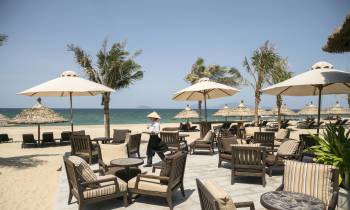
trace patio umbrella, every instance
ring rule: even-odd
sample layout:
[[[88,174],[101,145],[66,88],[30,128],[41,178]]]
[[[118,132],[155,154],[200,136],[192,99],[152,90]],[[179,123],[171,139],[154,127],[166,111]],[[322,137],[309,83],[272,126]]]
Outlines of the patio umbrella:
[[[206,103],[207,99],[212,99],[224,97],[233,95],[239,91],[238,89],[222,84],[211,81],[207,78],[201,78],[198,83],[195,84],[182,90],[175,93],[172,99],[174,100],[183,101],[204,101],[205,111],[205,119],[207,122],[207,110]]]
[[[339,102],[340,101],[336,101],[336,104],[325,111],[327,114],[332,115],[349,115],[350,113],[349,109],[341,106]]]
[[[46,82],[33,87],[22,92],[18,93],[19,95],[34,96],[59,96],[57,97],[69,96],[70,100],[70,114],[71,128],[73,132],[73,120],[72,97],[75,96],[93,96],[107,92],[114,92],[114,90],[106,86],[84,79],[79,77],[79,75],[73,71],[64,71],[60,77]]]
[[[10,120],[9,119],[9,123],[14,124],[34,124],[38,125],[38,139],[40,142],[40,124],[45,124],[67,122],[67,120],[62,117],[57,113],[51,109],[46,107],[42,105],[41,100],[39,97],[38,100],[36,104],[31,108],[25,109]]]
[[[229,116],[240,116],[240,117],[242,121],[242,117],[250,116],[254,116],[255,114],[253,110],[245,106],[244,102],[242,99],[240,103],[237,107],[232,108],[229,113]]]
[[[227,105],[226,103],[225,106],[221,109],[220,109],[212,115],[215,116],[225,117],[225,121],[227,121],[227,117],[228,117],[230,113],[230,109]]]
[[[266,110],[260,107],[258,107],[258,115],[261,116],[272,116],[273,115],[272,111]]]
[[[298,115],[313,116],[317,116],[318,114],[318,107],[314,105],[312,101],[308,104],[298,112]]]
[[[8,118],[4,115],[0,114],[0,126],[6,126],[8,124],[9,118]]]
[[[293,116],[297,114],[292,110],[287,107],[286,104],[284,104],[281,106],[280,113],[281,115],[286,116]],[[275,107],[271,110],[273,115],[278,115],[278,111],[277,107]]]
[[[187,107],[176,115],[174,118],[177,119],[187,119],[187,123],[189,119],[195,118],[199,118],[199,114],[195,111],[191,109],[189,105],[187,105]]]
[[[320,122],[321,108],[321,96],[329,94],[346,94],[350,93],[350,73],[348,72],[333,69],[333,65],[329,63],[321,61],[317,63],[312,66],[311,70],[305,72],[282,82],[263,89],[262,92],[273,95],[301,96],[307,96],[318,95],[318,101],[317,126]],[[317,128],[317,133],[319,133],[319,128]]]

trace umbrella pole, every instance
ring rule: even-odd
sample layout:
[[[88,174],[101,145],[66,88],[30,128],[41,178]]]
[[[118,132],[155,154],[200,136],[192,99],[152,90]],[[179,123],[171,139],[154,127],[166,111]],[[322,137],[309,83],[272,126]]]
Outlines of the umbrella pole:
[[[38,142],[40,145],[40,124],[38,124]]]
[[[73,131],[73,117],[72,102],[72,93],[71,91],[69,95],[70,97],[70,114],[71,128],[72,133]]]
[[[319,135],[320,118],[321,110],[321,96],[322,88],[324,87],[320,86],[318,88],[319,92],[318,105],[318,109],[317,124],[317,135]]]
[[[206,93],[204,90],[204,99],[205,113],[205,120],[207,123],[207,111],[206,98]]]

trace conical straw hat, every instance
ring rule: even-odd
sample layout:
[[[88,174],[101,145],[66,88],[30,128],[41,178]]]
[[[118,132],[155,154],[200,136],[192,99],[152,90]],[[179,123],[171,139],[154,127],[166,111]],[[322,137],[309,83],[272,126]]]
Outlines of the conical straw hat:
[[[158,113],[154,111],[147,115],[148,118],[161,119],[161,118],[158,114]]]

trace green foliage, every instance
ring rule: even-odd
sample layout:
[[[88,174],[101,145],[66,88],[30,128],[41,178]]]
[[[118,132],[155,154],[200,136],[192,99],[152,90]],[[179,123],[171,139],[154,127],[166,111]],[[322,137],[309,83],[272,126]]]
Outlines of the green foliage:
[[[325,130],[324,137],[316,136],[312,136],[318,143],[318,145],[310,147],[307,151],[313,152],[316,156],[315,158],[316,162],[331,165],[338,167],[342,174],[350,172],[350,141],[348,137],[349,135],[342,126],[328,125]]]
[[[0,34],[0,46],[2,46],[5,41],[6,41],[8,36],[3,34]]]

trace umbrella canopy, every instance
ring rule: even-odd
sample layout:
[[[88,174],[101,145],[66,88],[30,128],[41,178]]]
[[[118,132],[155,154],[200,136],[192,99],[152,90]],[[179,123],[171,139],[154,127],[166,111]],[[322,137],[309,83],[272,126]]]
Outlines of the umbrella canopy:
[[[345,19],[344,23],[339,27],[330,35],[326,44],[323,48],[324,51],[331,52],[343,53],[344,52],[350,52],[350,14],[348,14]]]
[[[242,117],[245,116],[254,116],[255,114],[253,110],[245,106],[243,99],[238,106],[231,109],[229,113],[229,116],[238,116]]]
[[[308,96],[317,95],[319,96],[318,107],[318,126],[320,122],[321,106],[321,95],[330,94],[346,94],[350,93],[350,73],[334,69],[332,64],[323,61],[319,62],[312,66],[311,70],[305,72],[282,82],[263,89],[262,92],[269,94],[276,95],[299,96]],[[317,129],[317,133],[319,133],[319,129]]]
[[[106,86],[84,79],[79,77],[79,75],[73,71],[64,71],[60,77],[43,83],[26,90],[19,93],[19,95],[34,96],[60,96],[58,97],[66,96],[70,97],[71,121],[72,132],[73,130],[73,123],[72,100],[72,96],[94,96],[102,93],[109,92],[114,92],[114,90]]]
[[[190,108],[191,107],[187,105],[187,107],[176,115],[174,118],[177,119],[184,119],[199,118],[199,114],[195,111]]]
[[[258,107],[258,115],[261,116],[272,116],[273,115],[272,111],[266,110],[260,107]]]
[[[174,100],[183,101],[204,101],[205,109],[205,119],[207,120],[206,100],[209,99],[221,98],[222,97],[231,96],[238,92],[239,90],[235,88],[229,86],[214,82],[211,81],[207,78],[201,78],[198,83],[195,84],[182,90],[175,93],[172,99]]]
[[[224,107],[213,114],[213,116],[215,116],[228,117],[230,113],[231,110],[230,109],[226,104]]]
[[[38,138],[40,141],[40,124],[59,123],[68,121],[62,117],[57,113],[51,109],[46,107],[42,105],[41,100],[42,99],[38,98],[38,102],[31,108],[25,109],[14,117],[14,118],[9,121],[9,123],[14,124],[34,124],[38,125]]]
[[[281,106],[280,113],[281,115],[286,116],[293,116],[297,114],[292,110],[287,107],[286,104],[284,104]],[[273,114],[274,115],[278,115],[278,111],[277,107],[275,107],[271,110]]]
[[[314,105],[312,101],[308,104],[298,112],[298,115],[312,116],[313,115],[317,116],[318,114],[318,107]]]
[[[8,124],[9,118],[8,118],[5,116],[1,114],[0,115],[0,126],[4,126]]]
[[[332,107],[331,107],[325,111],[327,114],[334,115],[349,115],[350,113],[349,109],[341,106],[339,102],[337,101],[335,105]]]

